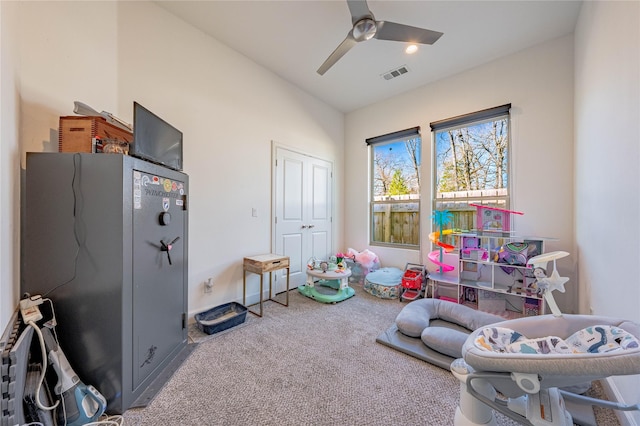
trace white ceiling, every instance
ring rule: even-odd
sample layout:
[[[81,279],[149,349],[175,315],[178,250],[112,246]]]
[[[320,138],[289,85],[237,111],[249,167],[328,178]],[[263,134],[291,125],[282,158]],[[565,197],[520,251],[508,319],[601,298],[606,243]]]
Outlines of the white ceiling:
[[[369,0],[368,4],[376,19],[395,22],[442,32],[443,36],[433,45],[420,45],[417,53],[410,55],[404,53],[405,43],[373,39],[359,43],[321,77],[316,70],[344,39],[352,26],[348,6],[345,0],[321,0],[275,1],[271,0],[199,1],[157,1],[160,6],[309,93],[341,111],[348,112],[532,46],[573,32],[581,4],[581,1],[523,1],[427,1]],[[405,64],[409,72],[391,80],[383,79],[381,75]]]

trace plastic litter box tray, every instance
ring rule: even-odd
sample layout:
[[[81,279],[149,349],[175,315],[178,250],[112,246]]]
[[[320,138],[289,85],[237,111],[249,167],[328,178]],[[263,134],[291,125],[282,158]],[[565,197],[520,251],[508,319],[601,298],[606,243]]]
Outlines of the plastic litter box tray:
[[[241,324],[246,320],[246,316],[248,309],[244,306],[235,302],[232,302],[217,306],[209,310],[196,314],[195,317],[198,329],[207,334],[212,334],[220,332]]]

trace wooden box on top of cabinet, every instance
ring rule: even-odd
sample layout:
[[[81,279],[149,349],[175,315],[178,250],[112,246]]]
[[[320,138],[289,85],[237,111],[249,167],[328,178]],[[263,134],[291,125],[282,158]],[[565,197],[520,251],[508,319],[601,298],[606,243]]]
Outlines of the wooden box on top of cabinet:
[[[97,116],[62,116],[59,122],[59,152],[82,152],[89,153],[93,152],[93,138],[97,137],[103,140],[110,139],[128,143],[133,142],[133,134],[106,121],[105,118]]]

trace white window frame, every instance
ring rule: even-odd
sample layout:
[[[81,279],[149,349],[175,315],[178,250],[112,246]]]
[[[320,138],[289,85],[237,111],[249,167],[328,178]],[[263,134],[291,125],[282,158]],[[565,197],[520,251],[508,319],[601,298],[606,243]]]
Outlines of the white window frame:
[[[421,156],[423,147],[419,126],[401,131],[391,133],[376,137],[367,139],[366,142],[369,147],[370,152],[369,183],[370,188],[369,195],[369,244],[372,246],[378,246],[420,250],[421,243],[420,222],[421,209],[420,202],[421,191],[419,187],[417,194],[411,194],[400,196],[396,196],[392,199],[381,199],[374,195],[375,189],[375,147],[413,139],[418,139],[420,156]],[[414,237],[416,241],[415,244],[402,241],[396,242],[375,240],[376,222],[374,217],[376,209],[383,205],[388,205],[392,209],[402,209],[403,205],[415,204],[416,211],[412,218],[415,229]],[[421,169],[421,158],[418,158],[418,168]],[[421,172],[418,169],[418,180]]]
[[[500,106],[479,111],[431,123],[433,164],[432,183],[432,207],[433,211],[440,210],[447,210],[464,209],[464,206],[472,203],[503,208],[509,210],[511,202],[512,175],[511,144],[511,126],[510,113],[511,103]],[[507,142],[506,167],[507,181],[505,187],[500,189],[492,189],[459,191],[447,193],[438,193],[438,175],[439,167],[437,153],[436,134],[450,130],[471,127],[478,124],[496,121],[502,119],[507,119]],[[475,212],[471,217],[475,228]],[[453,223],[451,227],[458,228],[459,223]],[[474,211],[474,207],[469,207],[468,211]]]

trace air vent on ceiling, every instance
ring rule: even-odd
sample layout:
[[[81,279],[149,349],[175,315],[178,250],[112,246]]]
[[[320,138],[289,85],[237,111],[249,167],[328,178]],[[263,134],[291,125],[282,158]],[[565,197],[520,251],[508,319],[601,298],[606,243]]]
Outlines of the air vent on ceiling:
[[[386,80],[390,80],[394,78],[398,77],[409,72],[409,69],[405,66],[407,65],[404,65],[400,67],[392,70],[383,74],[382,77]]]

